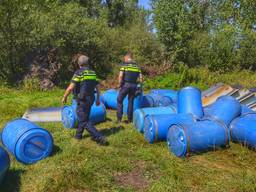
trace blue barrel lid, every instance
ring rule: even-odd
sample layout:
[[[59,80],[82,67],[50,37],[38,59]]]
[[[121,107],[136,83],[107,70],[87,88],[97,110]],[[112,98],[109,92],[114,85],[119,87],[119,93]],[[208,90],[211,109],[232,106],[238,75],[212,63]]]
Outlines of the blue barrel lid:
[[[158,126],[154,123],[154,119],[152,118],[155,118],[149,115],[148,114],[145,118],[144,134],[145,139],[151,144],[155,142],[154,141],[157,136],[156,133],[157,135],[157,131],[158,131],[156,126]]]
[[[70,106],[64,106],[62,110],[61,116],[62,122],[64,127],[70,129],[75,127],[76,123],[76,118],[73,108]]]
[[[39,128],[34,128],[36,129],[31,129],[23,134],[19,139],[16,144],[15,149],[15,157],[20,161],[26,164],[31,164],[43,159],[47,157],[51,154],[53,146],[53,139],[50,133],[47,131],[43,129]]]
[[[191,86],[189,86],[182,88],[179,92],[178,90],[178,94],[181,90],[193,89],[191,90],[197,90],[201,92],[201,90],[199,88]]]
[[[188,146],[187,139],[188,139],[185,133],[183,126],[178,124],[173,124],[169,129],[167,136],[167,144],[170,151],[178,157],[183,157],[186,155],[187,151],[187,144]]]
[[[144,119],[145,114],[144,113],[143,109],[139,109],[135,110],[135,111],[133,115],[133,124],[136,129],[141,133],[143,133],[144,129],[144,127],[142,119]]]

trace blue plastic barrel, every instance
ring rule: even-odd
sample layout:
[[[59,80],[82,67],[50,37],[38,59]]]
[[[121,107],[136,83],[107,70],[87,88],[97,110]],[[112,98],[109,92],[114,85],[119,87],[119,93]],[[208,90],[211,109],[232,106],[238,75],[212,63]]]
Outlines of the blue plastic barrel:
[[[203,116],[203,110],[201,96],[201,92],[199,89],[192,87],[185,87],[178,92],[178,113],[190,113],[196,117],[197,118],[202,118]]]
[[[256,149],[256,113],[252,113],[250,114],[246,114],[239,117],[232,121],[230,125],[231,138],[233,142],[238,143],[244,144],[244,145],[254,149]]]
[[[220,96],[215,102],[209,106],[207,110],[205,110],[205,116],[209,116],[221,121],[227,125],[225,126],[228,126],[232,120],[239,116],[241,113],[241,106],[239,102],[234,98],[230,96]]]
[[[133,124],[136,129],[141,133],[145,132],[144,131],[145,116],[150,115],[160,115],[169,114],[173,114],[177,113],[177,110],[175,106],[169,105],[171,106],[165,107],[158,107],[144,108],[138,109],[134,112],[133,117]]]
[[[105,101],[103,96],[101,94],[100,97],[100,102],[104,104],[105,106]],[[95,97],[96,99],[96,96]]]
[[[177,91],[169,89],[154,89],[150,90],[150,93],[155,94],[163,95],[170,94],[178,96],[177,95]]]
[[[103,93],[101,97],[103,98],[105,106],[108,108],[113,109],[117,109],[117,101],[118,91],[114,89],[109,89],[111,90],[108,90],[104,93]]]
[[[105,122],[106,120],[106,109],[104,104],[102,103],[101,102],[99,106],[96,105],[96,103],[94,103],[91,109],[90,115],[89,119],[90,118],[92,122],[96,123]]]
[[[141,95],[139,95],[135,97],[133,107],[133,111],[134,111],[142,107],[143,96]],[[123,110],[124,114],[127,114],[128,110],[128,97],[126,97],[123,103]]]
[[[117,103],[118,91],[116,90],[111,89],[102,94],[102,95],[104,102],[105,106],[110,109],[117,109]],[[134,100],[134,110],[135,110],[142,107],[143,97],[144,96],[137,96]],[[126,115],[127,112],[128,104],[128,97],[126,97],[123,102],[123,111]]]
[[[204,107],[203,108],[204,115],[207,114],[209,114],[211,109],[211,105],[208,105]]]
[[[172,98],[173,97],[171,97],[167,95],[163,96],[162,97],[162,98],[159,102],[159,106],[164,106],[162,107],[171,105],[174,103],[175,103]]]
[[[178,92],[174,91],[172,92],[166,93],[161,96],[165,97],[169,97],[174,103],[177,103],[178,99]]]
[[[76,112],[77,104],[77,103],[74,99],[71,106],[65,106],[63,107],[61,115],[62,119],[62,123],[64,127],[69,129],[78,127],[77,126],[78,120]],[[106,109],[103,103],[102,103],[98,106],[94,103],[91,109],[90,115],[90,119],[93,123],[97,123],[104,122],[106,119]]]
[[[167,106],[172,104],[175,103],[172,99],[171,97],[167,96],[163,96],[163,97],[159,102],[159,106]]]
[[[68,128],[69,129],[77,127],[77,117],[76,113],[73,108],[72,106],[65,106],[62,108],[61,115],[61,120],[64,127],[64,128]]]
[[[0,185],[6,173],[9,168],[10,164],[10,160],[7,152],[1,147],[0,148]]]
[[[225,147],[229,145],[230,137],[229,130],[224,124],[214,120],[208,119],[204,119],[193,123],[187,124],[183,123],[179,124],[175,124],[170,127],[167,136],[167,141],[168,147],[171,152],[178,157],[183,157],[188,155],[191,153],[199,153]]]
[[[158,107],[160,106],[160,102],[163,98],[163,96],[158,94],[150,93],[151,94],[144,95],[142,102],[142,106],[143,108],[146,107]]]
[[[154,107],[154,99],[151,97],[147,95],[144,95],[142,98],[142,102],[141,107],[143,108],[150,107]]]
[[[192,114],[168,114],[163,115],[148,115],[145,117],[144,136],[147,141],[152,144],[153,143],[157,141],[161,141],[166,140],[167,135],[169,127],[174,124],[181,123],[190,123],[195,122],[195,120]]]
[[[254,111],[247,106],[245,105],[241,105],[241,115],[243,115],[249,113],[254,113]]]
[[[17,160],[23,163],[27,164],[31,164],[43,159],[47,157],[51,154],[53,146],[53,139],[51,135],[48,131],[25,119],[16,119],[6,124],[2,131],[2,142],[9,152],[13,154]]]

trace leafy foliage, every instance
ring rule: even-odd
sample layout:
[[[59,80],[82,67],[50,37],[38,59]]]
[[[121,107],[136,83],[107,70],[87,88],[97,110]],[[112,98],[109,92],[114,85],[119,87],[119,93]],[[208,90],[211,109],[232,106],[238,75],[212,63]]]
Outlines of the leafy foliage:
[[[159,45],[151,31],[146,21],[149,13],[137,6],[138,2],[133,0],[125,1],[104,1],[95,0],[91,1],[73,0],[50,0],[36,1],[28,0],[10,1],[4,0],[0,2],[0,47],[2,51],[0,53],[0,68],[1,66],[0,78],[9,82],[14,82],[23,78],[24,74],[28,71],[28,61],[33,58],[33,54],[40,50],[51,48],[56,48],[58,51],[58,57],[62,64],[62,69],[59,75],[60,80],[67,80],[71,75],[69,68],[72,56],[77,53],[85,53],[89,55],[92,67],[96,70],[101,78],[104,78],[111,73],[120,61],[121,56],[128,50],[133,51],[138,61],[147,64],[155,58],[156,50],[160,50]]]
[[[159,0],[157,1],[153,1],[155,15],[154,19],[158,32],[159,38],[166,48],[167,52],[172,56],[172,60],[176,62],[182,62],[186,63],[190,66],[207,66],[210,70],[215,71],[217,70],[223,72],[230,71],[236,69],[251,69],[255,70],[256,66],[255,50],[256,32],[255,28],[256,12],[255,14],[256,4],[254,0],[242,0],[236,1],[232,0],[222,1],[210,1],[188,0],[181,1],[177,0]]]

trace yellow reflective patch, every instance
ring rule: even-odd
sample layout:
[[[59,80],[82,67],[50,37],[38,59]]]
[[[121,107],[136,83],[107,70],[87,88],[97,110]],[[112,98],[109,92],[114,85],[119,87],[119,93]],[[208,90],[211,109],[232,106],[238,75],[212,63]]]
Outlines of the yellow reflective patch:
[[[136,72],[140,72],[142,71],[138,68],[136,68],[134,67],[135,68],[128,67],[124,70],[127,71]]]
[[[80,82],[81,80],[81,76],[76,76],[71,79],[76,82]]]
[[[81,81],[90,80],[95,80],[98,78],[94,75],[86,75],[82,77],[81,80]]]

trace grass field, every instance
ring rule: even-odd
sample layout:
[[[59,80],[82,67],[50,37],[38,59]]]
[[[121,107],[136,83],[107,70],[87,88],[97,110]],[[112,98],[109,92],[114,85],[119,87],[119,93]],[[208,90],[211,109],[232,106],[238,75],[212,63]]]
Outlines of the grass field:
[[[9,171],[0,188],[0,192],[13,192],[17,191],[26,192],[55,192],[72,191],[76,192],[89,191],[183,191],[256,191],[256,152],[247,149],[237,144],[232,144],[229,149],[206,153],[183,159],[176,158],[168,150],[165,142],[150,145],[144,140],[143,135],[139,134],[132,126],[123,124],[123,127],[118,128],[115,123],[115,111],[108,111],[108,121],[97,126],[108,138],[110,145],[106,147],[99,146],[92,141],[86,131],[83,140],[79,142],[72,138],[76,130],[65,130],[60,123],[39,124],[50,131],[54,137],[55,147],[52,156],[33,165],[24,165],[18,162],[10,154],[11,160],[11,166]],[[60,106],[60,101],[63,91],[58,89],[47,92],[37,92],[21,91],[4,88],[0,88],[0,129],[10,120],[21,116],[27,108],[36,107]]]

